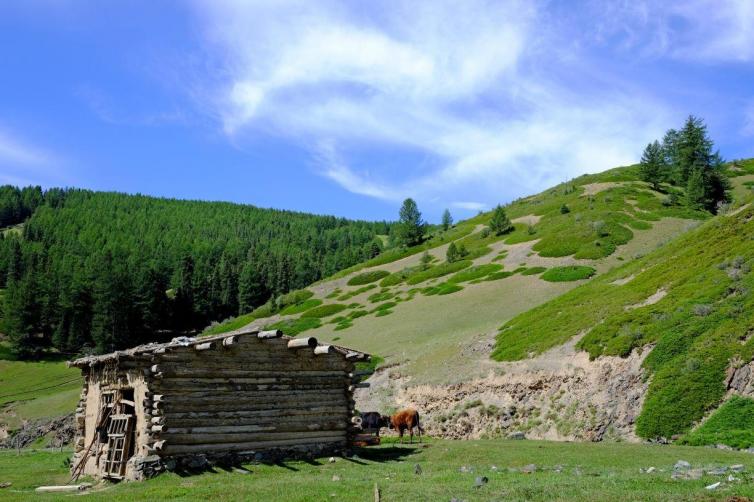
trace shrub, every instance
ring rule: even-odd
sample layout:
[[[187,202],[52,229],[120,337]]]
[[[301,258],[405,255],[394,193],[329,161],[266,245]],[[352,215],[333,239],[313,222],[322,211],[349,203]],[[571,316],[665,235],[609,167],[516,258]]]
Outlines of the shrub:
[[[443,282],[434,286],[430,286],[422,290],[422,294],[426,296],[439,295],[448,295],[460,291],[464,288],[458,284],[454,284],[447,282]]]
[[[323,318],[340,312],[348,308],[348,306],[343,304],[324,304],[304,312],[301,316],[301,318]]]
[[[563,267],[555,267],[548,270],[542,274],[541,278],[547,281],[554,282],[566,282],[586,279],[591,277],[597,272],[594,268],[587,266],[565,266]]]
[[[471,266],[471,260],[462,260],[451,263],[445,263],[431,267],[425,271],[422,271],[415,273],[408,277],[407,282],[410,285],[415,285],[430,279],[444,276],[461,270]]]
[[[379,284],[382,287],[386,287],[393,286],[399,284],[407,277],[400,272],[396,272],[389,275],[384,278]]]
[[[393,311],[389,309],[382,309],[384,310],[380,310],[375,313],[375,317],[380,317],[389,315],[393,313]]]
[[[471,267],[456,273],[447,280],[448,283],[459,283],[479,279],[493,273],[501,271],[503,269],[502,265],[496,264],[486,264]]]
[[[387,271],[383,270],[375,270],[361,273],[355,276],[348,280],[347,284],[352,286],[357,285],[363,285],[371,283],[379,280],[391,274]]]
[[[301,318],[293,319],[283,320],[268,326],[264,329],[278,329],[288,336],[295,336],[307,330],[319,328],[322,324],[319,318],[309,318],[299,317]]]
[[[560,208],[560,212],[561,214],[565,214],[570,213],[570,209],[566,204],[562,204]]]
[[[287,307],[280,311],[280,315],[289,315],[304,312],[320,305],[324,302],[319,299],[312,298],[298,304],[290,305]]]
[[[276,305],[279,310],[281,310],[291,305],[300,304],[314,296],[314,292],[304,289],[300,290],[296,290],[280,296],[276,300]]]
[[[378,286],[375,284],[370,284],[365,286],[364,286],[355,290],[348,292],[338,297],[338,301],[345,301],[353,297],[375,288]]]
[[[537,266],[539,267],[534,267],[528,268],[522,271],[521,270],[521,275],[537,275],[547,270],[546,267],[545,267]]]
[[[502,272],[497,272],[490,274],[483,279],[485,281],[490,281],[503,279],[511,276],[515,274],[514,273],[510,271],[500,271]]]
[[[374,308],[371,312],[373,313],[385,310],[389,310],[396,306],[398,302],[389,301],[384,303],[383,303]]]
[[[724,403],[698,428],[681,439],[680,443],[698,446],[716,444],[724,444],[736,448],[748,448],[754,446],[754,400],[734,395]]]
[[[390,291],[384,291],[386,292],[375,293],[369,296],[368,299],[369,302],[376,303],[387,300],[395,296],[395,293]]]

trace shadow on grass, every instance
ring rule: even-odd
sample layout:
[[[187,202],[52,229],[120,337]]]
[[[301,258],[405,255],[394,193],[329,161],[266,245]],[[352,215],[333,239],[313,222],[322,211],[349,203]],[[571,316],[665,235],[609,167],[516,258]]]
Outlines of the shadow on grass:
[[[402,446],[392,445],[390,446],[375,448],[358,448],[354,450],[358,459],[349,458],[347,460],[358,463],[359,459],[374,462],[385,462],[398,461],[418,453],[420,449],[419,445],[406,445]]]

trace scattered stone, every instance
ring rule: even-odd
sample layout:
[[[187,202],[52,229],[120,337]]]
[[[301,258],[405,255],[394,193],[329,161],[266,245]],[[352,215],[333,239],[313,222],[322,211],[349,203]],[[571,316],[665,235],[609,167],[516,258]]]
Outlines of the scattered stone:
[[[719,468],[712,469],[707,471],[707,474],[712,475],[719,476],[724,475],[727,471],[727,467],[717,467]]]
[[[513,432],[508,435],[508,439],[515,440],[522,440],[526,439],[525,433],[520,431],[515,431],[517,432]]]
[[[718,449],[731,451],[733,448],[727,445],[723,444],[717,444],[714,446]]]
[[[521,469],[522,474],[523,473],[528,474],[534,473],[537,469],[536,465],[534,464],[529,464],[525,466]]]
[[[331,480],[336,482],[341,480],[341,477],[337,475],[333,475]]]
[[[330,457],[329,459],[329,463],[334,463],[336,462],[336,458],[334,457]]]
[[[562,465],[558,464],[559,465],[554,466],[553,471],[557,473],[561,473],[562,472],[564,468]]]
[[[581,472],[580,468],[576,467],[573,471],[573,475],[577,476],[581,476],[582,474],[582,470]]]
[[[417,463],[414,467],[414,471],[416,475],[420,475],[422,474],[422,470],[421,466]]]
[[[494,465],[492,465],[490,469],[491,471],[496,472],[498,471],[498,467]]]
[[[12,484],[11,482],[3,482],[1,483],[0,484],[0,489],[7,488],[13,485]]]
[[[641,469],[641,471],[645,473],[650,474],[656,471],[656,467],[652,466],[645,469]]]
[[[730,470],[734,472],[742,472],[745,470],[745,466],[742,464],[737,464],[730,466]]]
[[[462,473],[469,473],[473,472],[473,468],[468,466],[464,466],[466,465],[462,466],[461,466],[459,470]]]
[[[456,498],[457,497],[452,497],[454,498],[451,498],[450,502],[466,502],[465,500]]]
[[[487,484],[489,480],[488,479],[487,477],[483,476],[478,476],[480,477],[476,477],[474,486],[475,488],[479,488],[485,484]]]
[[[684,460],[681,460],[677,461],[673,468],[675,472],[676,471],[687,470],[691,468],[691,464],[688,462]]]
[[[754,447],[750,447],[744,450],[742,450],[748,453],[754,453]]]
[[[706,486],[705,489],[710,490],[714,490],[718,488],[722,483],[718,481],[718,482]]]
[[[736,478],[732,475],[734,474],[729,474],[727,479],[729,483],[730,482],[738,481],[738,478]]]

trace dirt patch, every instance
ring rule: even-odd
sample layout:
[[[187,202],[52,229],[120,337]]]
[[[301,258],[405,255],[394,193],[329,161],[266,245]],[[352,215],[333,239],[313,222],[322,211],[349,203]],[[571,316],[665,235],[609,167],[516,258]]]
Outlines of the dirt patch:
[[[748,203],[743,205],[728,213],[727,212],[727,216],[734,216],[738,214],[746,209],[750,206],[750,203]]]
[[[591,196],[596,194],[600,192],[620,185],[616,182],[597,182],[599,183],[594,183],[582,185],[584,191],[580,196]]]
[[[658,303],[659,301],[667,295],[667,290],[663,288],[659,288],[655,293],[651,295],[643,301],[636,304],[625,306],[624,310],[628,311]]]
[[[530,438],[557,440],[599,440],[617,438],[633,441],[638,440],[633,432],[634,422],[641,407],[647,384],[644,380],[641,364],[647,352],[635,352],[627,358],[603,357],[591,362],[587,353],[575,349],[579,336],[565,344],[530,360],[505,363],[492,363],[489,376],[451,385],[410,385],[410,379],[401,376],[399,367],[373,377],[371,392],[359,391],[356,396],[359,409],[389,410],[412,405],[422,413],[424,426],[428,433],[446,438],[469,439],[484,437],[504,437],[513,432],[522,431]],[[484,350],[484,342],[479,342],[469,350]]]
[[[530,225],[535,225],[541,220],[542,216],[538,215],[531,214],[516,218],[510,221],[514,223],[520,223]]]
[[[16,431],[11,432],[6,438],[0,440],[0,448],[23,448],[33,443],[37,440],[47,436],[51,447],[60,447],[71,443],[75,435],[74,414],[71,414],[51,419],[42,419],[24,423],[21,428]]]

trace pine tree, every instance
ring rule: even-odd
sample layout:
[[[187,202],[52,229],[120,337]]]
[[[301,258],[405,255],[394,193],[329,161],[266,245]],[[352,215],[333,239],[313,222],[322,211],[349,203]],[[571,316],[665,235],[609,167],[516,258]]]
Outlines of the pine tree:
[[[243,265],[239,278],[238,293],[238,302],[239,314],[244,314],[265,303],[270,294],[269,290],[265,287],[261,277],[252,262],[248,262]]]
[[[691,174],[688,180],[686,190],[686,199],[687,205],[691,208],[700,210],[706,208],[707,202],[705,195],[705,189],[704,176],[701,169],[696,169]]]
[[[449,210],[446,208],[443,213],[441,222],[443,230],[446,231],[451,227],[453,223],[453,219]]]
[[[650,184],[654,190],[660,190],[660,184],[664,179],[665,161],[662,147],[658,141],[654,141],[653,143],[649,143],[643,152],[640,163],[640,176],[642,180]]]
[[[489,223],[489,229],[497,235],[501,235],[513,230],[513,226],[504,209],[501,205],[497,205],[494,211],[491,219]]]
[[[446,261],[449,263],[453,263],[459,259],[459,252],[455,244],[455,242],[451,242],[446,252]]]
[[[426,229],[426,226],[421,217],[421,214],[415,201],[408,197],[403,203],[399,213],[399,221],[396,228],[398,244],[409,247],[417,245],[421,243]]]

